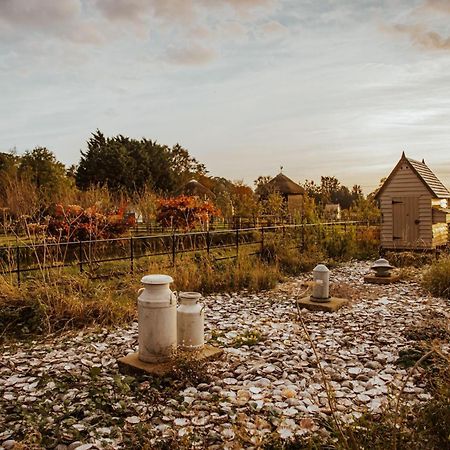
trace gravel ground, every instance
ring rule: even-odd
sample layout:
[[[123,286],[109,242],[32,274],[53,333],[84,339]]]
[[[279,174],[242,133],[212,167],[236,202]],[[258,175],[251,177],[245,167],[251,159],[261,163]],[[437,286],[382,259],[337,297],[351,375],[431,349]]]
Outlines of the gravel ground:
[[[319,366],[326,372],[335,395],[337,412],[342,420],[349,422],[366,410],[377,412],[391,399],[405,378],[407,372],[395,364],[401,350],[411,345],[404,332],[432,314],[445,320],[450,318],[448,301],[427,296],[416,283],[408,281],[389,286],[363,285],[362,278],[368,270],[367,263],[351,263],[332,271],[331,279],[335,286],[335,293],[352,297],[350,304],[334,314],[302,311],[302,317],[319,356],[320,365],[297,317],[295,301],[304,291],[305,276],[283,284],[273,291],[254,295],[247,293],[207,296],[206,332],[212,343],[225,348],[225,356],[196,373],[185,375],[178,381],[126,377],[118,372],[117,358],[137,350],[137,324],[114,330],[88,330],[19,345],[4,345],[0,361],[0,448],[12,448],[15,441],[38,442],[44,447],[62,449],[139,448],[145,441],[150,449],[159,442],[173,438],[190,446],[231,449],[256,447],[271,434],[288,440],[296,435],[325,432],[321,427],[321,419],[331,414]],[[421,402],[429,398],[419,377],[412,377],[405,386],[406,402]]]

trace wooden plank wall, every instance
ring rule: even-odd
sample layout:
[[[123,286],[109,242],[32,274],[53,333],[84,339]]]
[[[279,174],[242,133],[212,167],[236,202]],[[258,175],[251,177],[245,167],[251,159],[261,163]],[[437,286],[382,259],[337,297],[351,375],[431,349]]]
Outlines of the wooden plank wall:
[[[397,247],[410,248],[429,248],[433,245],[432,223],[431,194],[422,182],[412,170],[407,162],[398,168],[380,196],[380,204],[383,216],[383,222],[381,226],[381,245],[385,248],[393,248]],[[419,200],[419,238],[417,242],[405,243],[400,243],[393,240],[393,226],[392,199],[397,197],[417,197]]]

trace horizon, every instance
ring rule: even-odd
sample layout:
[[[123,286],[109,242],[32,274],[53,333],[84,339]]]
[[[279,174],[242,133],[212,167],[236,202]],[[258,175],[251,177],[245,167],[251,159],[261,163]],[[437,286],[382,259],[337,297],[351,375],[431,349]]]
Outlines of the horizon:
[[[0,81],[3,88],[0,110],[0,152],[16,148],[19,153],[44,145],[65,165],[77,164],[90,134],[98,128],[107,136],[122,134],[138,139],[144,137],[172,146],[178,142],[206,166],[211,176],[221,176],[250,184],[260,175],[275,176],[283,165],[283,173],[295,181],[320,180],[320,176],[334,176],[346,186],[360,185],[366,194],[374,190],[382,177],[387,177],[404,151],[408,157],[425,161],[446,187],[450,185],[450,29],[450,4],[447,0],[315,2],[286,0],[220,0],[216,1],[112,0],[4,0],[0,5]]]

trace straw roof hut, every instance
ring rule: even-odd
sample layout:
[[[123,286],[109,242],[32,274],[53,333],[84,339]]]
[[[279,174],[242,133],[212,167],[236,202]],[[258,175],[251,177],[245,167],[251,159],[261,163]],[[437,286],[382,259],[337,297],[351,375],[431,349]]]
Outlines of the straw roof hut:
[[[192,179],[184,185],[183,192],[184,194],[192,196],[196,196],[202,198],[207,198],[211,199],[215,198],[215,194],[212,191],[196,180]]]

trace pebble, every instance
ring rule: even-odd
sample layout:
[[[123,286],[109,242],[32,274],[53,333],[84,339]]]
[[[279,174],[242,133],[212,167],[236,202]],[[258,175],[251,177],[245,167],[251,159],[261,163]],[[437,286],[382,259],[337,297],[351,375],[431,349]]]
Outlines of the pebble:
[[[306,275],[280,285],[273,291],[252,295],[247,293],[214,295],[204,297],[206,336],[215,335],[227,354],[220,360],[208,364],[211,380],[174,389],[172,397],[152,403],[149,399],[159,394],[149,382],[141,382],[138,394],[127,388],[127,378],[118,372],[116,359],[137,349],[137,322],[125,328],[71,333],[57,339],[33,343],[32,347],[4,346],[0,368],[0,402],[18,404],[30,413],[37,414],[44,404],[49,423],[57,424],[65,442],[74,442],[60,450],[85,450],[96,447],[101,440],[107,448],[120,448],[122,433],[136,431],[143,423],[156,434],[149,437],[148,446],[155,449],[160,439],[184,439],[191,435],[204,448],[242,448],[238,427],[244,426],[249,440],[257,447],[267,433],[276,433],[286,441],[299,434],[320,430],[321,418],[330,412],[319,365],[328,376],[328,384],[337,406],[336,414],[344,420],[353,420],[367,410],[378,412],[401,385],[408,373],[394,364],[400,351],[408,342],[401,331],[412,323],[418,323],[430,310],[450,320],[450,313],[444,301],[426,296],[415,283],[383,286],[364,285],[362,280],[369,267],[369,263],[350,263],[331,271],[332,283],[347,283],[355,292],[352,304],[333,314],[302,311],[302,317],[319,356],[319,362],[299,323],[295,321],[297,310],[293,300],[304,291],[303,283],[309,279]],[[0,434],[1,448],[12,448],[17,435],[27,435],[26,423],[9,421],[8,408],[0,408],[0,422],[12,428]],[[96,386],[104,391],[112,410],[110,424],[103,419],[99,422],[97,405],[90,400],[91,389]],[[404,394],[409,402],[429,400],[429,395],[414,375],[406,385]],[[261,339],[253,345],[234,347],[236,340],[247,336],[250,331]],[[118,417],[125,417],[125,427],[118,433]],[[77,427],[80,433],[88,433],[91,437],[82,442]],[[71,418],[81,406],[83,413]]]

